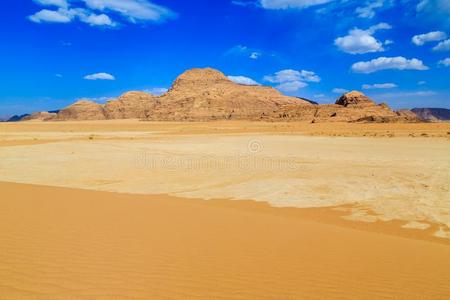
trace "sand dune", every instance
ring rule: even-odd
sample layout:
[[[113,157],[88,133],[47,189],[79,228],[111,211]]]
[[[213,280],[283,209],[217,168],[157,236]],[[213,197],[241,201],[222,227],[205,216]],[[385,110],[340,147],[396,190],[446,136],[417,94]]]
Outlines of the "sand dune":
[[[278,209],[249,203],[222,201],[213,202],[172,198],[165,196],[144,196],[0,183],[2,194],[0,201],[0,298],[5,299],[427,299],[448,299],[450,295],[450,248],[446,245],[390,236],[317,223],[299,215],[280,214]]]

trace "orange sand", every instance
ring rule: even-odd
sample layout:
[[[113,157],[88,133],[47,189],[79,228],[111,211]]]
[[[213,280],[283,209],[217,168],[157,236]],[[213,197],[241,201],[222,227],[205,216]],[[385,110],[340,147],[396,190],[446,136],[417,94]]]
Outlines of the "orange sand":
[[[5,183],[0,183],[0,299],[450,299],[450,249],[448,245],[358,230],[316,222],[300,214],[290,213],[284,214],[279,211],[301,211],[297,209],[280,209],[244,202],[223,202],[182,199],[165,196],[143,196]]]

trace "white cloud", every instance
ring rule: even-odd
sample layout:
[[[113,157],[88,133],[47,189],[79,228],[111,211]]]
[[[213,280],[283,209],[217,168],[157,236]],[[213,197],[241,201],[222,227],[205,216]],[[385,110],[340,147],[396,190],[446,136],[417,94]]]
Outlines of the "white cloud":
[[[283,83],[291,81],[297,81],[316,82],[320,82],[321,78],[316,74],[312,71],[308,71],[304,70],[298,71],[290,69],[286,69],[288,70],[282,70],[277,72],[273,75],[267,76],[264,77],[264,80],[273,83]]]
[[[116,25],[116,23],[111,20],[110,17],[104,14],[97,15],[92,13],[90,14],[80,13],[78,16],[80,20],[81,21],[88,24],[92,26],[108,26],[112,27]]]
[[[132,23],[145,22],[162,22],[176,16],[174,12],[167,8],[153,3],[147,0],[130,0],[126,1],[118,0],[83,0],[88,8],[74,7],[70,7],[68,0],[35,0],[36,3],[45,6],[58,6],[58,10],[52,10],[44,9],[30,16],[29,19],[36,23],[68,23],[77,19],[92,26],[96,26],[113,27],[117,25],[110,17],[104,13],[99,14],[93,11],[108,11],[116,13],[122,16]],[[76,4],[81,1],[69,3]]]
[[[316,5],[328,3],[333,1],[335,0],[260,0],[260,4],[263,8],[268,9],[288,9],[292,8],[297,9],[301,9]]]
[[[58,73],[54,75],[56,76],[55,77],[59,78],[63,78],[63,75]]]
[[[335,39],[335,44],[341,51],[352,54],[361,54],[375,52],[379,52],[384,51],[383,43],[372,36],[376,31],[384,29],[389,29],[392,27],[386,23],[380,23],[374,26],[373,26],[366,30],[362,30],[357,28],[350,30],[348,35],[343,37],[339,37]]]
[[[447,39],[447,40],[441,42],[436,46],[432,49],[435,51],[450,51],[450,39]]]
[[[249,57],[252,59],[256,59],[255,60],[259,58],[260,58],[261,54],[262,53],[256,52],[252,52]]]
[[[176,17],[176,13],[164,6],[158,5],[146,0],[129,0],[125,1],[121,0],[83,0],[89,8],[102,11],[113,11],[120,14],[133,23],[153,21],[154,22],[161,22]]]
[[[339,94],[343,94],[349,92],[349,90],[341,88],[335,88],[331,91],[334,93]]]
[[[230,80],[235,83],[245,85],[260,85],[259,83],[252,79],[248,77],[242,76],[227,76],[229,80]]]
[[[415,45],[420,46],[421,46],[428,42],[436,41],[440,41],[446,39],[447,37],[446,33],[441,31],[435,31],[424,34],[422,34],[413,36],[412,41]]]
[[[426,81],[425,81],[421,80],[423,81],[418,81],[417,84],[420,85],[424,85],[428,82]]]
[[[320,82],[321,78],[315,73],[316,72],[303,70],[299,71],[290,69],[285,69],[287,70],[282,70],[277,72],[272,75],[265,76],[264,79],[265,81],[273,83],[279,83],[276,87],[278,89],[287,92],[293,92],[298,90],[309,85],[305,82]]]
[[[380,57],[376,59],[369,61],[362,62],[358,62],[352,65],[351,69],[355,72],[360,73],[371,73],[376,72],[382,70],[392,69],[403,70],[428,70],[429,68],[423,64],[421,60],[415,58],[407,59],[401,56],[396,57]]]
[[[168,92],[168,89],[163,87],[154,87],[156,88],[147,89],[149,90],[144,90],[144,92],[146,92],[156,96],[159,96],[164,94]]]
[[[84,79],[89,80],[115,80],[115,77],[113,75],[106,73],[96,73],[94,74],[86,75],[84,78]]]
[[[88,10],[80,8],[67,9],[65,8],[60,8],[56,11],[48,10],[46,9],[42,10],[28,18],[35,23],[68,23],[72,22],[77,17],[81,22],[86,23],[92,26],[108,26],[112,27],[117,24],[111,20],[109,16],[102,14],[98,15]]]
[[[361,87],[364,89],[387,89],[399,87],[396,84],[392,83],[384,83],[382,84],[365,84]]]
[[[438,64],[441,65],[446,66],[444,67],[449,67],[450,65],[450,58],[446,58],[444,59],[439,61]]]
[[[378,0],[374,1],[366,2],[365,6],[359,7],[357,7],[355,11],[358,15],[358,17],[363,18],[368,18],[370,19],[374,17],[375,15],[375,10],[379,8],[382,8],[384,4],[384,0]]]
[[[66,0],[34,0],[37,4],[45,6],[56,6],[65,8],[68,7],[68,4]]]
[[[72,21],[73,17],[69,13],[68,15],[66,10],[60,9],[57,11],[55,11],[44,9],[40,11],[30,16],[29,15],[29,20],[36,23],[68,23]]]
[[[304,82],[298,81],[290,81],[292,82],[288,82],[282,83],[276,86],[277,89],[282,91],[289,92],[293,92],[298,91],[298,90],[307,86],[308,86],[308,84]]]

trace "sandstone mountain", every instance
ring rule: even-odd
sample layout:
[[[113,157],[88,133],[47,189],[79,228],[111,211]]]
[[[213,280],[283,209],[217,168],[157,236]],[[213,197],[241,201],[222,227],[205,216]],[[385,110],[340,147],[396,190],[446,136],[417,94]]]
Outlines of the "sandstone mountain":
[[[30,115],[27,115],[21,118],[22,121],[29,121],[33,120],[40,121],[46,121],[55,120],[57,117],[57,113],[51,112],[37,112]]]
[[[405,112],[395,112],[385,104],[377,104],[362,93],[355,91],[345,94],[338,99],[335,104],[317,105],[310,101],[302,98],[285,96],[272,87],[243,85],[232,82],[222,73],[214,69],[206,68],[204,69],[193,69],[185,72],[176,79],[171,88],[165,95],[157,96],[142,92],[129,92],[103,105],[87,100],[81,100],[60,111],[57,115],[34,114],[30,119],[55,120],[94,120],[117,119],[136,119],[158,121],[201,121],[234,119],[243,120],[288,121],[323,122],[337,121],[344,122],[414,122],[421,121],[415,115]]]
[[[106,117],[103,105],[94,102],[89,100],[80,100],[66,108],[61,110],[57,115],[56,119],[59,120],[105,120]]]

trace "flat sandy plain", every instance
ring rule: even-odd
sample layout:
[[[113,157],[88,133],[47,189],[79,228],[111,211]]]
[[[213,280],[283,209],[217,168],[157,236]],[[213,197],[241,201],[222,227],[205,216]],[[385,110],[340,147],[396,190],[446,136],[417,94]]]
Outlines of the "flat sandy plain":
[[[450,124],[326,124],[231,122],[191,123],[156,123],[131,121],[120,121],[46,123],[38,122],[0,124],[0,299],[351,299],[450,299],[450,133]]]

